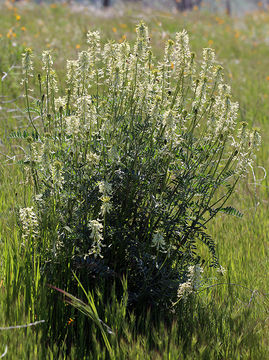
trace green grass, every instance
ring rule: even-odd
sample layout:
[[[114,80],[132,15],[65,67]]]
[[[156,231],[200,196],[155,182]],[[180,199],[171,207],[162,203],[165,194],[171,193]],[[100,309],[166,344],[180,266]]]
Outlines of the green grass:
[[[263,142],[257,157],[255,170],[257,182],[255,187],[253,178],[250,174],[234,195],[237,208],[245,214],[243,219],[221,216],[214,220],[208,228],[216,240],[220,262],[228,270],[222,278],[212,270],[206,269],[205,275],[209,283],[232,283],[237,285],[222,285],[210,288],[199,294],[198,299],[184,305],[184,316],[179,319],[175,316],[173,325],[141,318],[128,317],[124,312],[124,305],[116,301],[108,304],[101,294],[94,296],[100,318],[116,332],[117,336],[109,336],[116,359],[177,359],[182,357],[189,359],[267,359],[269,355],[268,296],[269,291],[268,280],[269,257],[268,178],[260,182],[264,175],[259,166],[269,169],[269,146],[266,140],[269,133],[269,109],[268,30],[269,14],[262,12],[239,18],[229,18],[197,12],[177,16],[166,13],[132,10],[126,8],[123,13],[113,9],[105,13],[94,14],[89,11],[72,13],[68,7],[35,6],[28,4],[7,10],[2,4],[0,19],[0,73],[7,72],[7,76],[1,81],[0,114],[0,320],[0,327],[28,323],[43,319],[47,322],[24,329],[0,330],[0,356],[8,345],[7,359],[61,358],[64,349],[70,345],[68,339],[76,339],[70,351],[70,358],[83,358],[87,342],[92,343],[92,351],[87,358],[94,359],[105,359],[107,355],[101,334],[95,324],[68,306],[55,294],[54,313],[50,319],[45,297],[53,291],[44,286],[38,264],[34,272],[27,272],[28,255],[22,253],[16,221],[16,212],[20,206],[31,206],[31,189],[18,165],[12,165],[6,155],[19,154],[21,150],[7,137],[12,130],[25,127],[26,117],[22,112],[6,112],[15,109],[16,105],[23,109],[23,101],[7,102],[21,95],[19,66],[21,53],[25,47],[31,47],[38,56],[46,48],[54,49],[55,67],[63,76],[65,59],[74,58],[77,51],[86,48],[86,34],[89,29],[100,29],[104,39],[110,38],[120,42],[125,35],[129,41],[133,41],[135,24],[142,14],[150,29],[153,45],[158,50],[168,37],[174,37],[176,32],[186,27],[190,35],[192,50],[197,51],[210,45],[216,49],[217,57],[226,70],[226,77],[231,84],[233,94],[240,104],[240,120],[260,128]],[[64,328],[54,330],[60,337],[50,340],[46,335],[53,327],[53,315],[66,319]],[[6,37],[11,28],[17,36]],[[69,318],[73,316],[75,320],[68,325]]]

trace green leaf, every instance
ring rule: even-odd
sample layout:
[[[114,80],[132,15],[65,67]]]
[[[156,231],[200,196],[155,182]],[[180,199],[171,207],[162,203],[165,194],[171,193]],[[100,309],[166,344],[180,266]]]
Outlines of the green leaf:
[[[238,210],[231,206],[227,206],[229,207],[222,208],[218,210],[228,215],[236,216],[237,217],[241,218],[243,217],[243,213],[242,213]]]

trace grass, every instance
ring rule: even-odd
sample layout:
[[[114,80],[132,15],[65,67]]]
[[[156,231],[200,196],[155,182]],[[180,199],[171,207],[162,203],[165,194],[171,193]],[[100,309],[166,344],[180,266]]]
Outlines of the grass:
[[[109,304],[102,297],[102,291],[95,295],[95,302],[101,319],[116,332],[117,336],[109,335],[115,359],[179,359],[268,359],[269,331],[268,321],[269,303],[268,271],[269,259],[268,178],[262,180],[264,173],[260,166],[267,170],[269,163],[269,146],[266,141],[269,130],[269,76],[267,54],[269,13],[259,11],[240,18],[231,18],[198,12],[174,15],[167,13],[144,11],[143,16],[150,28],[154,47],[158,50],[160,44],[183,28],[188,29],[193,50],[197,51],[204,47],[212,46],[216,49],[217,57],[223,64],[234,95],[240,104],[240,120],[260,128],[263,140],[261,149],[258,154],[255,168],[256,180],[250,175],[237,191],[235,197],[236,206],[245,214],[242,220],[221,215],[210,224],[210,232],[216,240],[221,264],[228,270],[222,278],[212,270],[206,269],[205,276],[209,283],[232,283],[237,285],[221,285],[210,288],[202,292],[188,304],[184,304],[183,318],[174,318],[173,324],[158,321],[152,322],[149,315],[144,319],[126,315],[125,303],[114,300]],[[21,150],[8,139],[8,135],[12,130],[25,127],[25,114],[20,111],[11,111],[17,106],[22,108],[20,81],[20,57],[25,47],[31,47],[39,56],[43,49],[51,48],[54,52],[55,66],[63,76],[65,59],[74,58],[77,51],[86,48],[86,33],[89,28],[101,30],[103,37],[121,41],[126,37],[131,42],[134,38],[134,27],[143,12],[126,9],[120,11],[112,10],[95,14],[89,11],[72,12],[67,6],[22,4],[16,8],[12,4],[2,5],[0,20],[0,72],[8,75],[1,80],[0,115],[0,276],[0,326],[5,327],[12,325],[25,324],[43,319],[47,322],[21,329],[0,330],[0,356],[8,345],[6,359],[65,358],[65,349],[69,350],[71,358],[82,358],[89,342],[92,346],[92,351],[87,358],[94,359],[104,359],[108,356],[99,328],[82,314],[77,313],[54,294],[54,311],[49,319],[49,310],[45,295],[53,292],[43,284],[38,262],[33,273],[27,272],[27,264],[30,260],[26,252],[22,257],[15,211],[21,206],[31,206],[31,189],[18,165],[12,165],[6,155],[18,154]],[[59,338],[49,339],[46,335],[52,328],[55,315],[66,320],[63,329],[53,329]],[[76,339],[70,347],[69,339]]]

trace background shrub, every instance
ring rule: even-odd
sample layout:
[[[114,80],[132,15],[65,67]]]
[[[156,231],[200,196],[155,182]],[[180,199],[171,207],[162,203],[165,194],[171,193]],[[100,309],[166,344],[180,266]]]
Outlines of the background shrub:
[[[199,267],[205,260],[201,255],[199,244],[205,244],[211,256],[211,265],[219,267],[214,241],[206,231],[207,223],[220,212],[241,216],[240,212],[227,204],[239,179],[244,176],[254,157],[254,150],[259,146],[260,136],[256,130],[250,131],[245,124],[236,125],[238,104],[231,101],[231,88],[223,82],[222,67],[216,64],[214,51],[209,48],[203,50],[203,59],[199,67],[190,51],[188,34],[184,31],[176,34],[175,42],[168,39],[162,61],[156,61],[151,49],[147,26],[141,22],[137,27],[137,37],[133,48],[126,41],[119,43],[108,42],[101,49],[99,32],[88,32],[88,50],[80,52],[77,60],[67,61],[66,92],[58,97],[57,79],[50,51],[46,51],[42,54],[43,74],[38,76],[40,99],[30,105],[29,96],[30,79],[33,74],[32,51],[28,48],[23,56],[23,83],[29,120],[34,131],[12,134],[27,140],[24,162],[28,176],[35,189],[35,207],[19,210],[23,245],[40,256],[42,270],[51,283],[63,285],[69,282],[71,271],[75,271],[82,278],[90,279],[91,286],[103,279],[109,291],[112,281],[128,274],[129,305],[136,307],[154,304],[165,309],[179,296],[184,296],[183,288],[194,290],[198,283]]]

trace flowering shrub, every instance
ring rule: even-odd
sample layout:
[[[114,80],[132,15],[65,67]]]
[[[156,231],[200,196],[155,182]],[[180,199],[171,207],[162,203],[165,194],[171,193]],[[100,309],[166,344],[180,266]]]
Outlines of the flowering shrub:
[[[224,83],[221,66],[216,64],[214,50],[204,48],[202,64],[198,67],[194,54],[190,52],[188,34],[184,31],[176,34],[175,41],[168,40],[162,61],[157,61],[152,52],[147,28],[143,22],[137,26],[137,37],[133,48],[126,41],[121,44],[110,42],[101,47],[99,32],[88,32],[88,50],[80,52],[78,59],[67,62],[66,93],[58,97],[57,76],[53,69],[53,61],[49,50],[42,53],[43,75],[38,75],[40,98],[32,109],[29,104],[29,95],[30,78],[33,74],[31,49],[26,50],[23,59],[23,81],[29,118],[33,133],[16,134],[28,139],[25,163],[35,188],[35,214],[21,209],[22,220],[27,217],[28,224],[22,224],[22,232],[26,231],[40,253],[44,272],[55,279],[55,270],[64,272],[67,267],[77,271],[87,271],[88,278],[109,279],[128,274],[129,304],[152,303],[164,305],[170,303],[172,298],[183,297],[186,292],[180,284],[186,284],[190,287],[194,267],[203,262],[196,245],[200,242],[207,246],[211,255],[212,266],[219,266],[215,251],[215,243],[206,230],[207,223],[221,211],[240,216],[240,212],[226,205],[239,179],[245,175],[248,165],[254,160],[254,151],[261,141],[257,131],[249,131],[245,123],[238,127],[236,123],[238,104],[232,101],[230,87]],[[34,121],[33,112],[38,114]],[[22,237],[25,243],[26,232]]]

